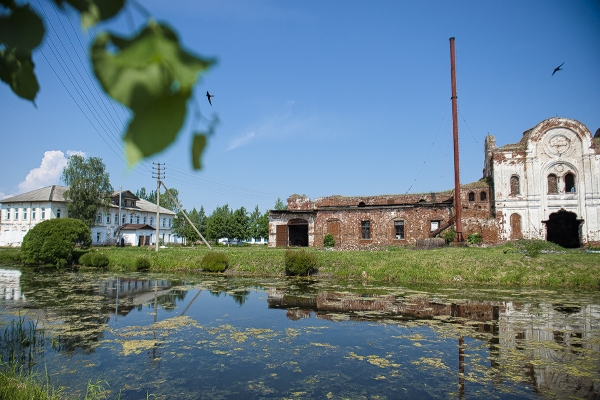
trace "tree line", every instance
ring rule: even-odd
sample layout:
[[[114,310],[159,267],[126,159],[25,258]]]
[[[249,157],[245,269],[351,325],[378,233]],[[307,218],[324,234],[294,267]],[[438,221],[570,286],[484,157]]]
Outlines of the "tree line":
[[[110,184],[109,175],[101,158],[91,157],[86,159],[80,155],[76,154],[70,156],[61,178],[70,187],[66,193],[68,200],[67,207],[70,216],[83,221],[90,228],[94,226],[98,208],[109,206],[109,198],[113,190]],[[251,213],[243,206],[235,211],[226,204],[217,208],[207,216],[203,206],[198,210],[194,208],[186,213],[193,224],[206,239],[216,241],[221,238],[244,240],[255,238],[268,238],[268,211],[261,213],[257,204]],[[178,189],[169,188],[170,196],[165,193],[160,194],[160,206],[173,211],[176,215],[171,229],[174,234],[185,239],[190,244],[199,241],[200,237],[178,208],[174,199],[181,204]],[[134,193],[139,198],[156,204],[157,194],[155,190],[148,190],[144,186]],[[287,208],[279,197],[274,205],[274,209],[283,209]]]

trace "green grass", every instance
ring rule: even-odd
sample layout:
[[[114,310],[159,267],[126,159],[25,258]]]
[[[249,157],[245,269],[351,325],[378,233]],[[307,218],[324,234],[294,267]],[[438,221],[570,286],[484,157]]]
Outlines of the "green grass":
[[[0,399],[25,400],[60,400],[64,398],[61,390],[57,389],[49,382],[48,377],[33,373],[24,373],[14,366],[5,366],[0,371]]]
[[[553,244],[518,242],[489,248],[471,247],[451,247],[429,250],[393,247],[375,251],[330,251],[314,248],[305,249],[317,257],[319,268],[317,276],[346,279],[363,279],[384,281],[401,284],[429,283],[448,284],[518,285],[523,286],[550,287],[562,286],[600,288],[600,255],[577,249],[563,249]],[[152,249],[134,247],[116,248],[104,248],[103,253],[109,257],[109,271],[136,271],[136,259],[144,255],[151,261],[151,272],[200,272],[202,259],[209,251],[205,246],[193,247],[177,247],[162,249],[157,253]],[[284,248],[268,248],[264,246],[236,247],[222,247],[218,250],[227,254],[229,265],[226,275],[285,276]],[[5,250],[0,248],[0,255]]]

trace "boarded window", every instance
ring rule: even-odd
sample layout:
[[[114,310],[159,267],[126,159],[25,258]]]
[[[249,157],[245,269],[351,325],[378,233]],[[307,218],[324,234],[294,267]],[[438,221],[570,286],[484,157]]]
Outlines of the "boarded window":
[[[367,240],[371,238],[370,231],[370,221],[361,221],[361,237],[363,240]]]
[[[404,239],[404,230],[405,222],[402,220],[398,220],[400,221],[394,221],[395,237],[395,239]]]
[[[554,174],[550,174],[547,179],[548,187],[548,194],[557,194],[558,192],[558,179],[556,175]]]
[[[487,193],[484,191],[483,190],[480,194],[480,201],[482,201],[482,202],[487,200]]]
[[[519,177],[517,176],[511,176],[510,181],[510,195],[514,196],[520,194],[520,188]]]
[[[338,248],[341,243],[341,237],[340,233],[341,229],[341,225],[339,220],[335,220],[331,221],[327,221],[327,233],[330,233],[334,238],[334,245]]]
[[[468,201],[471,202],[475,201],[475,193],[471,192],[468,195]]]
[[[573,174],[568,172],[565,176],[565,192],[569,193],[573,193],[576,191],[575,184],[575,178]]]
[[[518,240],[523,238],[522,231],[521,215],[515,213],[510,216],[511,234],[510,236],[511,240]]]

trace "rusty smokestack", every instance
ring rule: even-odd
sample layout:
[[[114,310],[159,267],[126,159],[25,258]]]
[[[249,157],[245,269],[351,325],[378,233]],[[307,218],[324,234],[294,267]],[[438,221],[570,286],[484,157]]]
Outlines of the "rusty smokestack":
[[[460,194],[460,172],[459,157],[458,134],[457,98],[456,81],[455,48],[455,37],[450,37],[451,76],[452,98],[453,134],[454,160],[455,188],[454,198],[455,212],[455,220],[456,242],[464,242],[464,239],[462,229],[462,210]]]

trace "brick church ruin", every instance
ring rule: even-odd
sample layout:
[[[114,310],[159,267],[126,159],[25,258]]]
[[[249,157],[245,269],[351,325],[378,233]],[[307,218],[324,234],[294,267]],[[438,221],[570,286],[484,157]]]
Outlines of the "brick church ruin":
[[[488,135],[485,140],[485,158],[482,180],[460,186],[461,218],[464,237],[472,233],[481,233],[484,242],[489,244],[521,239],[544,239],[569,248],[600,243],[600,129],[594,137],[586,126],[575,120],[557,117],[545,120],[525,132],[519,142],[497,148],[494,136]],[[312,200],[302,195],[293,195],[287,199],[287,210],[271,210],[269,216],[269,246],[301,246],[322,247],[325,234],[330,233],[334,236],[336,248],[349,249],[403,245],[414,245],[418,239],[433,237],[443,230],[455,226],[455,207],[454,190],[441,192],[417,194],[348,197],[342,196],[323,197]]]

